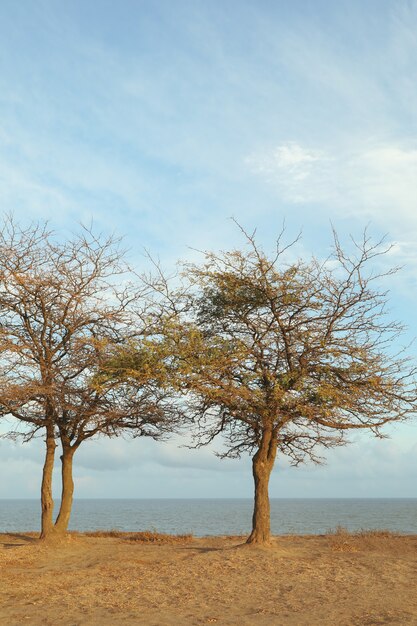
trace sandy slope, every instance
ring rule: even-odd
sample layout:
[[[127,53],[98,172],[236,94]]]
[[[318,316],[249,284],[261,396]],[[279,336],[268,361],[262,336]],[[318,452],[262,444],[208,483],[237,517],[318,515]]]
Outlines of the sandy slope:
[[[277,538],[271,549],[241,547],[239,538],[206,538],[172,543],[152,544],[121,538],[71,536],[56,550],[42,546],[28,535],[0,535],[0,626],[38,626],[145,625],[149,626],[214,624],[223,625],[342,625],[417,624],[417,536],[403,537],[379,535],[351,536],[340,533],[335,535]]]

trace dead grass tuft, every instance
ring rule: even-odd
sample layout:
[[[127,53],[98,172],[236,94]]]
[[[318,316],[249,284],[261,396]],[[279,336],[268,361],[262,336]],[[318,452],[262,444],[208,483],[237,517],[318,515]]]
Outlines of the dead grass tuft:
[[[399,533],[385,529],[360,529],[354,533],[357,537],[364,538],[377,538],[379,539],[383,538],[390,539],[402,536]]]
[[[115,538],[143,543],[164,544],[169,544],[189,542],[194,538],[192,534],[173,535],[149,530],[140,532],[124,532],[113,529],[111,530],[99,530],[83,533],[86,537],[105,538]]]
[[[191,534],[174,535],[155,532],[153,531],[144,531],[142,532],[132,533],[126,538],[130,541],[136,541],[146,543],[161,543],[168,544],[188,542],[193,539],[193,535]]]
[[[334,530],[330,530],[326,533],[329,536],[331,549],[336,552],[357,552],[358,549],[354,542],[354,535],[342,526],[338,525]]]
[[[115,529],[105,530],[98,529],[94,531],[81,532],[73,533],[78,535],[83,536],[99,538],[121,538],[127,534],[127,533]]]
[[[390,540],[402,535],[385,529],[361,529],[357,531],[350,532],[344,527],[339,525],[334,530],[332,529],[326,533],[330,540],[331,549],[336,552],[355,552],[366,549],[374,548],[376,544],[383,540]]]

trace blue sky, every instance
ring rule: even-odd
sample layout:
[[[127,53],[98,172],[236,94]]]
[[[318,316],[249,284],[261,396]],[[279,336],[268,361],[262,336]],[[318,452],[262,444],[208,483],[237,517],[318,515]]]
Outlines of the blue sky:
[[[260,239],[268,248],[285,217],[290,235],[303,228],[302,254],[328,254],[330,219],[341,234],[359,233],[367,223],[376,237],[386,232],[395,245],[388,261],[404,267],[390,283],[392,312],[410,326],[409,336],[417,334],[416,309],[417,243],[417,2],[413,0],[286,1],[125,1],[119,5],[112,1],[2,0],[0,7],[0,200],[3,211],[13,211],[18,219],[45,218],[64,234],[79,222],[93,222],[98,230],[125,235],[132,259],[141,267],[144,245],[168,267],[178,258],[193,255],[189,248],[224,248],[240,244],[239,233],[228,218],[233,215],[249,229],[257,226]],[[252,488],[249,461],[219,462],[209,449],[192,453],[173,444],[118,440],[89,443],[80,451],[76,472],[78,497],[173,497],[251,496]],[[390,430],[390,441],[355,436],[353,445],[329,453],[327,467],[290,469],[283,461],[272,476],[272,496],[417,496],[417,422]],[[38,497],[42,455],[40,441],[22,447],[0,439],[1,497]]]

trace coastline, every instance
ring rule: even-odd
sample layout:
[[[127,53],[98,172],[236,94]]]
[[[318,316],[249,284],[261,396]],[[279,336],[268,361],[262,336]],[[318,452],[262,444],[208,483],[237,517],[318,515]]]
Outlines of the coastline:
[[[203,498],[199,499],[169,498],[89,499],[75,499],[70,522],[70,530],[85,532],[101,528],[132,532],[152,528],[159,532],[175,534],[186,532],[202,537],[208,535],[212,536],[245,534],[250,532],[254,498]],[[374,528],[386,528],[392,531],[417,535],[417,498],[271,498],[271,529],[274,534],[323,534],[339,525],[345,526],[351,531]],[[14,500],[0,500],[0,532],[23,532],[38,531],[40,522],[40,503],[38,499],[29,500],[18,499]],[[55,512],[59,507],[59,498],[55,502]]]
[[[49,547],[37,541],[35,533],[0,534],[0,567],[2,578],[0,593],[0,626],[17,626],[26,623],[32,626],[51,626],[58,623],[63,626],[125,625],[162,626],[209,624],[276,626],[329,625],[413,624],[417,623],[417,599],[414,592],[417,567],[417,535],[402,535],[385,531],[351,533],[340,529],[323,535],[282,535],[274,537],[272,547],[245,547],[243,536],[202,537],[163,535],[149,531],[145,533],[123,533],[119,532],[71,533],[59,546]]]

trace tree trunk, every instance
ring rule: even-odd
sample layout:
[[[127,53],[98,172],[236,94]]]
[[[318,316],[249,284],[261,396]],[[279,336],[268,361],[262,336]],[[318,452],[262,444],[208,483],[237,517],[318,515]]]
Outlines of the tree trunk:
[[[76,449],[72,447],[69,444],[63,443],[63,447],[61,459],[62,467],[62,493],[60,510],[55,525],[56,530],[61,534],[65,534],[68,528],[72,508],[74,487],[73,476],[73,457]]]
[[[42,477],[41,492],[41,507],[42,511],[41,518],[41,530],[40,539],[46,540],[55,534],[55,531],[53,523],[53,510],[54,504],[52,494],[52,482],[54,462],[56,444],[54,434],[53,426],[48,425],[46,431],[46,451]]]
[[[270,529],[270,505],[268,489],[270,476],[273,468],[275,459],[277,446],[276,437],[272,432],[268,431],[263,433],[260,446],[253,458],[252,464],[254,481],[254,508],[252,520],[252,531],[247,540],[247,544],[261,544],[266,545],[270,543],[271,536]]]

